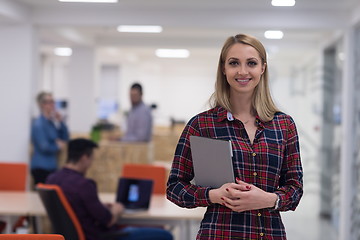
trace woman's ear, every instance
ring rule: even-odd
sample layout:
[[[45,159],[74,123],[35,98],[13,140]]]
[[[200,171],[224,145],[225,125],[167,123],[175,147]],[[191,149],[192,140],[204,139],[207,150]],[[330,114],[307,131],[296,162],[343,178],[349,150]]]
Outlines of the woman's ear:
[[[262,73],[260,74],[263,74],[267,66],[267,64],[265,62],[262,66]]]

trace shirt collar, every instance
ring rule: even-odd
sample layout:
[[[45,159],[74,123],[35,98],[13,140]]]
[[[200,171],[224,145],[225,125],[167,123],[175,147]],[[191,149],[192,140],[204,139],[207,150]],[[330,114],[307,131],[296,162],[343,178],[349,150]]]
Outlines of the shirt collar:
[[[71,172],[78,174],[82,176],[84,176],[84,174],[80,172],[69,168],[65,166],[63,167],[64,171]]]
[[[218,121],[220,122],[225,120],[226,118],[229,121],[234,121],[235,119],[232,114],[232,113],[221,107],[218,107]],[[258,115],[256,115],[256,117],[255,121],[256,125],[262,128],[264,128],[264,122],[260,119]]]
[[[218,106],[220,107],[217,107],[217,112],[218,122],[221,122],[225,120],[226,118],[227,120],[228,111],[222,107]]]

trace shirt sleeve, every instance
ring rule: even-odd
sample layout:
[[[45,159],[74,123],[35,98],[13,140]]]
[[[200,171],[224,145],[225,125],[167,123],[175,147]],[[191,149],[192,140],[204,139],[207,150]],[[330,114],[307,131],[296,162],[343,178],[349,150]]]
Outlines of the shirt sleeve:
[[[32,129],[32,138],[33,144],[37,146],[37,147],[41,152],[48,153],[55,153],[59,151],[59,147],[57,145],[55,141],[51,140],[48,139],[46,132],[46,127],[38,122],[37,122],[33,124]]]
[[[300,156],[299,142],[297,130],[294,122],[292,118],[289,118],[289,122],[287,130],[287,137],[284,155],[284,159],[282,167],[279,186],[276,192],[279,198],[279,204],[277,210],[282,211],[295,210],[303,194],[303,173]]]
[[[112,217],[111,213],[103,204],[100,200],[97,193],[97,189],[96,185],[94,181],[90,180],[84,184],[83,189],[87,189],[82,194],[83,203],[87,211],[96,222],[105,227],[107,227],[108,223],[110,222]]]
[[[192,127],[197,124],[194,117],[187,125],[184,130],[180,138],[176,149],[171,171],[169,177],[167,185],[167,198],[176,204],[181,207],[192,208],[203,206],[203,207],[211,205],[211,202],[209,198],[209,192],[211,188],[207,187],[201,187],[191,184],[191,180],[192,180],[194,176],[190,145],[189,138],[192,135],[199,135],[199,131]]]
[[[59,139],[63,140],[64,141],[68,141],[69,139],[69,132],[67,127],[65,123],[64,122],[60,122],[59,128],[57,130]]]

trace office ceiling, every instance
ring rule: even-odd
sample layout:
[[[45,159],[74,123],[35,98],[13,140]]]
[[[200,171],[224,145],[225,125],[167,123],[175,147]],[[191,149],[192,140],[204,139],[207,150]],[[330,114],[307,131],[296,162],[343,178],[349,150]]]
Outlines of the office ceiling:
[[[297,0],[296,7],[273,7],[270,0],[136,0],[121,0],[114,4],[101,4],[61,3],[56,0],[2,0],[0,4],[0,24],[11,24],[25,22],[32,22],[39,28],[41,46],[70,46],[86,45],[104,47],[189,48],[220,48],[226,37],[238,33],[249,33],[261,39],[270,49],[300,51],[311,51],[327,39],[345,28],[353,21],[352,15],[355,10],[360,8],[359,0]],[[116,27],[120,24],[133,24],[150,25],[154,24],[163,26],[163,32],[159,34],[133,34],[116,32]],[[282,30],[285,37],[281,40],[266,40],[263,36],[264,30]]]

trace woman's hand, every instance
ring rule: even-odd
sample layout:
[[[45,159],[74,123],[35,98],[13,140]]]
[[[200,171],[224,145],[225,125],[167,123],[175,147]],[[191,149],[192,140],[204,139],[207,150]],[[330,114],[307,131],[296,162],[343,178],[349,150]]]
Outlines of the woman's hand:
[[[278,196],[274,193],[269,193],[253,185],[249,184],[237,179],[236,187],[232,187],[226,192],[229,193],[225,196],[222,196],[221,200],[223,205],[229,208],[234,211],[239,212],[274,207]],[[242,190],[247,188],[247,191]]]
[[[209,197],[211,202],[214,203],[222,204],[223,205],[225,198],[228,199],[236,199],[236,197],[232,195],[237,192],[245,191],[249,191],[251,189],[251,185],[249,184],[243,183],[245,184],[230,183],[226,183],[219,188],[217,189],[213,189],[209,191]]]

